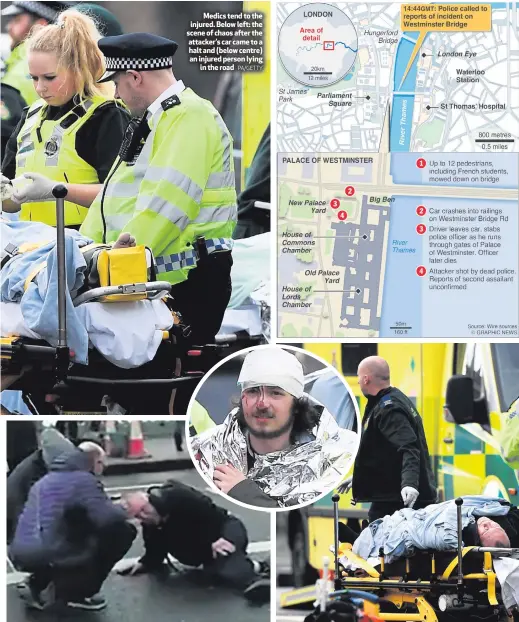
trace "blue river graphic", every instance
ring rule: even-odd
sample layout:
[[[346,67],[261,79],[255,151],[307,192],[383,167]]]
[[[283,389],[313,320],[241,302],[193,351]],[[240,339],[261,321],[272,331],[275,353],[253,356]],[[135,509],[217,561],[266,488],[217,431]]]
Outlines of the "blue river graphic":
[[[390,129],[390,152],[409,152],[410,146],[414,106],[417,71],[417,67],[419,59],[419,54],[417,54],[403,83],[401,84],[404,73],[415,46],[415,42],[418,37],[418,33],[404,33],[398,44],[395,60],[393,83],[393,98],[391,110]]]

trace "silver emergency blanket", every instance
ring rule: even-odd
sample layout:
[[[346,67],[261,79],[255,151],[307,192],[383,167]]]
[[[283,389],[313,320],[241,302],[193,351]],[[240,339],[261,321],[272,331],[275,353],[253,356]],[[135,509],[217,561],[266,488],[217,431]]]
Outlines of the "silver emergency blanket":
[[[237,409],[233,409],[222,424],[195,436],[192,440],[192,447],[202,472],[212,479],[215,465],[230,464],[245,474],[282,507],[294,506],[310,502],[320,495],[329,491],[341,481],[348,471],[355,457],[359,441],[357,434],[339,427],[330,413],[324,408],[317,426],[308,434],[298,439],[296,443],[285,450],[262,455],[256,454],[254,465],[248,472],[247,461],[247,437],[237,421]]]

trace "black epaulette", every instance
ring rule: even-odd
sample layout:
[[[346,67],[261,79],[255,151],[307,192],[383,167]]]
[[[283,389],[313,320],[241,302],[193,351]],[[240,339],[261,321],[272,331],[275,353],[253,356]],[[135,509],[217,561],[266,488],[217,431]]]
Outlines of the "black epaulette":
[[[164,111],[174,107],[175,106],[180,105],[181,101],[177,95],[174,95],[166,99],[161,102],[161,105]]]
[[[42,104],[29,113],[28,112],[26,117],[27,119],[31,117],[38,112],[39,112],[44,105],[45,104]],[[27,106],[27,107],[23,109],[23,111],[27,110],[28,111],[30,107],[31,106]]]

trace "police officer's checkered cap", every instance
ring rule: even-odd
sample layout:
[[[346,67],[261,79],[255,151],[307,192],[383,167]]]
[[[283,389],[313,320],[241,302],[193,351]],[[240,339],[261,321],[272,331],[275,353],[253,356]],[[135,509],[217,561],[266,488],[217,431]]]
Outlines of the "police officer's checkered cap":
[[[113,71],[136,70],[140,71],[167,68],[172,67],[172,56],[167,57],[147,59],[133,58],[120,58],[106,57],[105,59],[107,71]]]
[[[102,38],[98,42],[98,46],[105,57],[106,71],[118,71],[133,70],[140,71],[162,69],[172,67],[173,63],[172,58],[178,47],[177,42],[149,33],[131,33],[123,35]]]

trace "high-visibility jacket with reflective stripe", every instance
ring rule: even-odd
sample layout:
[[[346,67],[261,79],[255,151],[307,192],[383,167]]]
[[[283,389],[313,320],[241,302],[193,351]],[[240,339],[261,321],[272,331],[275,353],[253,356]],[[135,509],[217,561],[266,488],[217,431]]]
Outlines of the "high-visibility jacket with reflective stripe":
[[[190,422],[196,433],[196,434],[200,434],[209,429],[216,427],[216,423],[211,418],[206,408],[195,399],[190,408]]]
[[[199,97],[189,88],[177,95],[181,103],[163,111],[162,107],[148,120],[151,132],[135,162],[128,163],[117,160],[107,178],[103,191],[96,197],[81,228],[82,234],[102,243],[104,230],[101,209],[101,197],[105,194],[102,206],[106,225],[106,242],[114,242],[122,231],[135,235],[137,243],[150,247],[156,258],[167,258],[171,255],[192,250],[196,237],[215,238],[231,238],[236,222],[237,215],[233,157],[232,138],[220,115],[210,102]],[[184,281],[192,266],[160,272],[160,279],[174,284]]]
[[[21,43],[13,50],[6,61],[4,74],[2,77],[2,83],[9,85],[18,90],[25,101],[26,105],[31,105],[39,99],[30,76],[28,67],[25,43]]]
[[[78,130],[87,123],[96,109],[112,100],[99,96],[87,99],[55,121],[45,120],[47,105],[41,100],[30,106],[26,120],[18,136],[18,146],[16,160],[16,177],[26,172],[36,172],[56,181],[80,184],[100,184],[97,171],[77,154],[75,142]],[[24,203],[22,206],[20,218],[24,220],[34,220],[55,226],[56,222],[54,201]],[[80,225],[89,211],[85,207],[65,201],[65,225]]]

